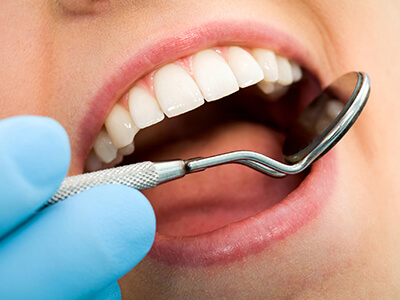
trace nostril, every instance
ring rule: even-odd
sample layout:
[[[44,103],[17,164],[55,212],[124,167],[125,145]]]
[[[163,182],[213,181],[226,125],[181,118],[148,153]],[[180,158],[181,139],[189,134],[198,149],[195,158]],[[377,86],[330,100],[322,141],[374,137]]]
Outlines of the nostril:
[[[65,12],[76,15],[80,15],[95,14],[100,13],[106,10],[110,5],[110,1],[108,0],[58,0],[57,2],[62,8]]]

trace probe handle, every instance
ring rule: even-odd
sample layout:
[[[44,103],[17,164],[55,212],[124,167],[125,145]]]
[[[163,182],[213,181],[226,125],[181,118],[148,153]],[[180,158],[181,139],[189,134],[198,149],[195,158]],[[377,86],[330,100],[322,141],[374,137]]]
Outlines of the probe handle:
[[[79,193],[90,188],[91,187],[104,184],[121,184],[129,186],[139,190],[150,188],[160,184],[159,173],[156,168],[154,162],[146,161],[140,163],[89,173],[68,177],[63,182],[58,190],[47,203],[45,206],[47,206]]]

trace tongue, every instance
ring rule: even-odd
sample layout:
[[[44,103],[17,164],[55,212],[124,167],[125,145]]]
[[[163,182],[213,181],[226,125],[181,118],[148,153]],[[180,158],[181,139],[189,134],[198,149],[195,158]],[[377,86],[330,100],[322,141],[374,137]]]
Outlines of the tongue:
[[[232,223],[245,219],[271,207],[280,201],[299,185],[303,176],[289,176],[283,179],[275,179],[257,172],[244,166],[231,164],[212,168],[199,173],[191,174],[182,179],[162,185],[144,192],[154,207],[157,219],[157,231],[162,234],[170,236],[192,236],[212,231]],[[283,134],[262,125],[246,122],[235,122],[220,126],[207,133],[192,139],[187,139],[158,149],[151,159],[157,161],[179,158],[185,159],[202,156],[208,156],[238,150],[250,150],[262,153],[279,160],[282,156],[281,152],[283,140]]]

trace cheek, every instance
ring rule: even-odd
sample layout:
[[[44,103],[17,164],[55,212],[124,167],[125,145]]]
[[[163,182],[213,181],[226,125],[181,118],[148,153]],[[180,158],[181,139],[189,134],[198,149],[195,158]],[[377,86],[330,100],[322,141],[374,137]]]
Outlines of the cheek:
[[[106,10],[110,5],[109,1],[103,1],[83,0],[57,0],[56,2],[60,5],[64,11],[73,15],[86,15],[96,13],[98,13]]]
[[[49,65],[51,61],[50,57],[51,53],[51,36],[48,31],[51,25],[46,24],[43,5],[34,4],[35,1],[2,1],[0,5],[0,34],[1,38],[0,49],[0,118],[4,118],[10,116],[20,114],[45,114],[46,102],[50,97]]]

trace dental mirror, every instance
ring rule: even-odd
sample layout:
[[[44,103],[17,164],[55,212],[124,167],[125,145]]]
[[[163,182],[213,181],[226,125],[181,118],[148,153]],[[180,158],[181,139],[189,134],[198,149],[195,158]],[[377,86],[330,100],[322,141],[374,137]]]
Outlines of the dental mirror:
[[[322,157],[328,151],[342,138],[356,120],[361,112],[366,103],[369,92],[369,82],[368,77],[364,74],[352,72],[344,75],[335,81],[322,92],[301,114],[296,121],[291,127],[289,131],[283,147],[283,154],[286,162],[290,164],[295,164],[314,152],[319,152],[318,158]],[[347,121],[343,119],[348,113],[350,120]]]
[[[176,160],[164,162],[152,162],[148,161],[120,167],[69,177],[64,180],[60,188],[48,202],[45,206],[52,204],[96,185],[113,183],[122,184],[141,190],[154,187],[162,183],[181,178],[187,174],[202,171],[208,168],[229,163],[238,163],[249,167],[270,176],[281,177],[302,172],[336,145],[351,127],[357,119],[365,105],[369,96],[370,88],[370,81],[366,73],[353,72],[343,75],[322,91],[315,99],[301,114],[289,130],[282,152],[286,163],[283,163],[259,153],[252,151],[237,151],[220,154],[204,158],[195,158],[187,160]]]
[[[339,141],[352,126],[360,114],[366,103],[369,96],[370,88],[369,78],[366,73],[352,72],[340,77],[321,92],[301,114],[289,130],[282,151],[286,164],[280,162],[256,152],[248,151],[237,151],[192,161],[189,161],[188,166],[189,170],[193,171],[220,164],[234,162],[246,165],[263,173],[276,177],[283,177],[289,174],[296,174],[306,169],[311,163],[320,158],[339,142]]]

